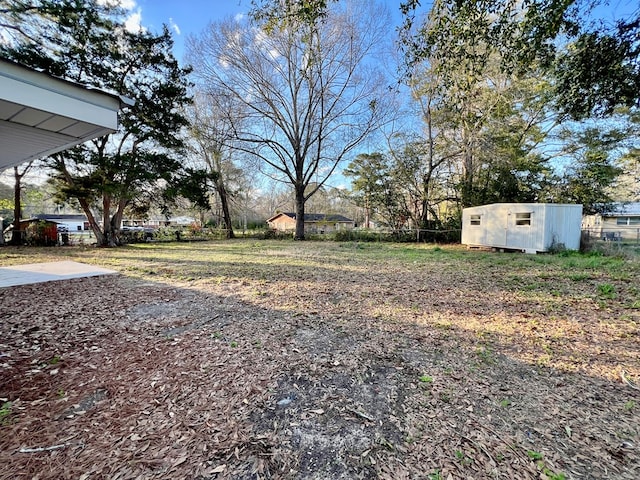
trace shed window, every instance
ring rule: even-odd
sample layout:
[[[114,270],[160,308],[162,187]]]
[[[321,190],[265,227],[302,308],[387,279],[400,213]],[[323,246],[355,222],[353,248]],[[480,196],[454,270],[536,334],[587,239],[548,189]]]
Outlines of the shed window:
[[[470,215],[470,225],[481,225],[481,215],[475,214],[474,215]]]
[[[515,222],[517,226],[530,226],[531,224],[531,212],[528,212],[524,213],[516,213],[515,218]]]

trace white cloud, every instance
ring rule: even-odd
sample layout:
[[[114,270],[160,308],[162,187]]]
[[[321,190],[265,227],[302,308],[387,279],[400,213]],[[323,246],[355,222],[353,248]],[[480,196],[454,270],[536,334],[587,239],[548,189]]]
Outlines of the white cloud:
[[[138,10],[134,12],[133,11],[125,21],[125,26],[126,30],[130,32],[134,32],[145,31],[145,28],[141,24],[142,16],[141,11],[138,7]]]
[[[181,35],[181,31],[178,25],[174,22],[173,18],[169,18],[169,24],[170,26],[174,31],[177,35]]]
[[[126,10],[133,10],[136,6],[136,0],[98,0],[98,4],[112,6],[118,6]]]
[[[243,13],[239,13],[235,15],[234,20],[238,23],[242,21],[244,19],[245,15]]]
[[[137,6],[136,0],[97,0],[98,4],[114,7],[119,7],[130,13],[129,14],[125,21],[125,27],[127,31],[134,32],[144,31],[146,30],[141,24],[142,17],[141,8]]]

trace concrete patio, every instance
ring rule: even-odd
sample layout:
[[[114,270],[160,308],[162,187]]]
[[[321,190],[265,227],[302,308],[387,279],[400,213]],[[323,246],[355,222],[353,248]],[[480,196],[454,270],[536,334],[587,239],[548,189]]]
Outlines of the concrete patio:
[[[58,262],[27,264],[5,267],[0,267],[0,288],[22,285],[87,277],[106,275],[118,273],[116,271],[94,266],[72,261],[62,261]]]

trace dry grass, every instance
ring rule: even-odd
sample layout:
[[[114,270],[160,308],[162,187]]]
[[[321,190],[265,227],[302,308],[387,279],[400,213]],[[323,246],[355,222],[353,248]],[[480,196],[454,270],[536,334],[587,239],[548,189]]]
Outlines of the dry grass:
[[[0,396],[4,398],[0,443],[0,478],[419,478],[430,479],[467,478],[634,479],[640,477],[640,341],[640,266],[634,258],[574,255],[532,256],[470,252],[460,248],[406,245],[234,241],[230,242],[134,246],[121,249],[66,248],[43,250],[3,248],[0,264],[72,259],[119,270],[122,275],[1,289]],[[59,448],[42,451],[21,450],[54,446]]]

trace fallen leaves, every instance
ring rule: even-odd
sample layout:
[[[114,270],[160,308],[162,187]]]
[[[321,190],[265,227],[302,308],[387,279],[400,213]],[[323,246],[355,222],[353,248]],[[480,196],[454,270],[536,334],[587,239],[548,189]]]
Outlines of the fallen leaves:
[[[407,247],[408,261],[396,247],[377,246],[355,251],[336,244],[232,242],[186,246],[166,252],[159,246],[108,251],[132,264],[139,261],[160,273],[153,282],[117,276],[16,287],[0,291],[0,398],[12,404],[0,427],[0,477],[5,478],[285,478],[541,478],[563,472],[570,478],[637,478],[640,474],[639,392],[635,388],[639,378],[637,310],[628,310],[630,288],[600,274],[595,281],[614,284],[619,295],[603,307],[551,257],[543,272],[513,256],[496,256],[504,265],[494,265],[475,254],[440,251],[436,260],[423,247]],[[629,265],[628,277],[639,280],[637,267]],[[526,451],[539,452],[541,459],[532,461]],[[18,455],[19,449],[44,449]],[[93,256],[92,250],[75,254]],[[179,278],[197,279],[184,284]]]

